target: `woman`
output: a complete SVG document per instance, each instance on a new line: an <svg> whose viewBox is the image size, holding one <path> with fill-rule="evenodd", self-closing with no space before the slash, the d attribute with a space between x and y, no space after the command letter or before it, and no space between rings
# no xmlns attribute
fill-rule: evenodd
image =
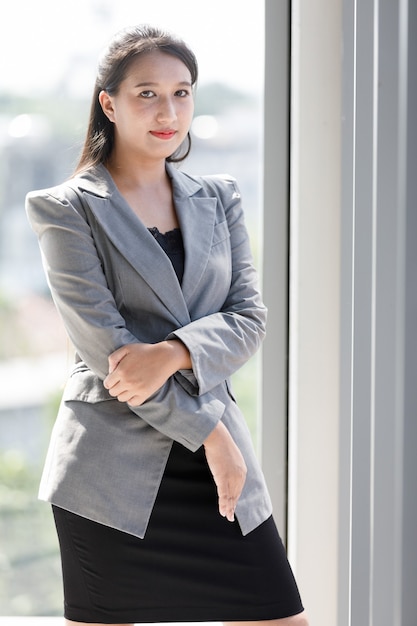
<svg viewBox="0 0 417 626"><path fill-rule="evenodd" d="M40 498L52 503L61 551L64 585L66 623L130 624L134 622L221 621L230 622L272 620L281 625L305 626L306 620L296 585L271 516L271 504L244 420L233 398L228 379L258 348L264 336L266 311L260 299L236 184L229 176L192 177L178 171L172 163L183 159L193 112L193 90L198 76L195 56L184 43L173 36L147 26L119 32L104 54L98 72L85 146L74 177L56 188L28 194L27 211L32 227L38 235L51 292L78 355L55 424L40 487Z"/></svg>

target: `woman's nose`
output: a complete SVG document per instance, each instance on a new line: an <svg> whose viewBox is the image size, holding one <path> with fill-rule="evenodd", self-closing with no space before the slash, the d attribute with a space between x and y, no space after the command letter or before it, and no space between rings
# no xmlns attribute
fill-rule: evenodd
<svg viewBox="0 0 417 626"><path fill-rule="evenodd" d="M165 98L160 100L160 105L158 109L157 116L158 121L165 121L165 122L174 120L176 117L176 113L175 104L171 98Z"/></svg>

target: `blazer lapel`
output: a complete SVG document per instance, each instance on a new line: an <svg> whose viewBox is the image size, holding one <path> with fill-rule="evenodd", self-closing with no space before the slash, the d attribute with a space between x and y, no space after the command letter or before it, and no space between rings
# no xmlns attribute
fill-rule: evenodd
<svg viewBox="0 0 417 626"><path fill-rule="evenodd" d="M201 186L196 181L177 171L171 165L169 173L172 178L175 205L183 237L185 252L185 262L182 286L183 295L188 307L190 307L207 263L211 249L216 213L217 199L208 197L195 197L196 192L201 190Z"/></svg>

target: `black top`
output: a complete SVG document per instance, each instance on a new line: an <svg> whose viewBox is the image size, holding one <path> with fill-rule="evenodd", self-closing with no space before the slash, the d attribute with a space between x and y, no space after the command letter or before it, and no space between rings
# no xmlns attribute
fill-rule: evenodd
<svg viewBox="0 0 417 626"><path fill-rule="evenodd" d="M157 227L152 227L148 229L160 245L170 259L181 285L184 269L184 259L185 255L181 230L176 228L165 233L161 233Z"/></svg>

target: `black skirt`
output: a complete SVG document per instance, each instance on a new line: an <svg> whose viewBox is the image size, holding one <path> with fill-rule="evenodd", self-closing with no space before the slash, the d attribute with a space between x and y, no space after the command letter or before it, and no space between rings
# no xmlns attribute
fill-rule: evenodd
<svg viewBox="0 0 417 626"><path fill-rule="evenodd" d="M249 621L281 618L300 613L303 609L297 587L282 543L272 517L246 536L242 535L237 521L230 523L218 513L216 488L206 461L203 448L194 453L175 443L171 452L145 538L141 539L89 520L54 506L54 514L60 544L64 584L65 616L68 620L100 623Z"/></svg>

